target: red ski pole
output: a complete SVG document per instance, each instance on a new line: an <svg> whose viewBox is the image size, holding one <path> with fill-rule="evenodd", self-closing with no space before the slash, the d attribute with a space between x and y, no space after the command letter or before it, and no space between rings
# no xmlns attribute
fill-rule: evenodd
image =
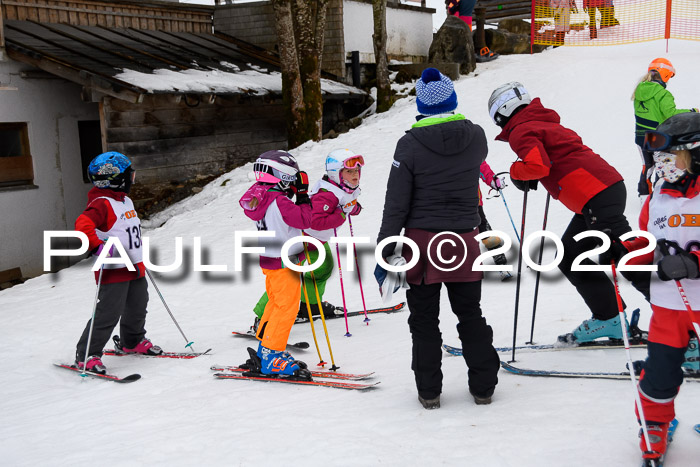
<svg viewBox="0 0 700 467"><path fill-rule="evenodd" d="M357 271L358 279L361 295L365 317L364 322L369 325L370 318L368 317L367 312L361 279L360 269L359 268L359 263L357 254L357 250L354 248L355 262ZM351 237L354 237L351 218L348 214L348 220L350 231Z"/></svg>
<svg viewBox="0 0 700 467"><path fill-rule="evenodd" d="M617 273L614 260L611 261L612 275L616 297L624 344L627 357L627 363L633 388L634 394L644 438L647 447L651 446L650 440L639 392L637 388L637 382L630 350L627 325L624 310L617 279ZM656 462L652 460L654 466L656 466Z"/></svg>
<svg viewBox="0 0 700 467"><path fill-rule="evenodd" d="M346 332L345 337L352 337L349 331L349 327L347 317L347 311L343 280L339 247L336 243L336 249L338 260L338 266L342 297L344 313L345 322L346 326ZM337 236L337 229L334 228L334 236L338 237Z"/></svg>

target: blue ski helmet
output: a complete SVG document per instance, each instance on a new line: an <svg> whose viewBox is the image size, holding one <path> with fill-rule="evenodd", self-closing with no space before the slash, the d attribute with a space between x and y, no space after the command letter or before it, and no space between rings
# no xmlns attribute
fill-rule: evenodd
<svg viewBox="0 0 700 467"><path fill-rule="evenodd" d="M121 191L128 192L133 181L131 175L133 171L130 160L124 155L118 152L111 151L101 154L94 159L88 164L87 174L89 179L96 188L106 188Z"/></svg>

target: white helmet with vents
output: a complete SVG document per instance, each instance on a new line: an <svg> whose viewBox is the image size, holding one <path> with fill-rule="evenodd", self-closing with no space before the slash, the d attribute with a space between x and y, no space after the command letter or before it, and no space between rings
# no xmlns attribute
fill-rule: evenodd
<svg viewBox="0 0 700 467"><path fill-rule="evenodd" d="M497 125L503 127L513 114L515 110L521 106L529 104L532 100L528 92L522 84L518 82L509 82L497 88L491 95L488 101L488 105L489 113L491 117Z"/></svg>

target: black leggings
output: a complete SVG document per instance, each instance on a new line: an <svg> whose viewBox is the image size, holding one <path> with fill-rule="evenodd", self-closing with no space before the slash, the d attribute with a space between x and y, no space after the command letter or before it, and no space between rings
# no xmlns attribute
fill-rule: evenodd
<svg viewBox="0 0 700 467"><path fill-rule="evenodd" d="M614 318L618 313L616 295L613 283L603 271L571 271L572 263L577 256L585 251L589 251L601 243L594 237L590 237L577 242L572 238L583 231L594 230L602 231L609 228L613 237L618 237L632 230L624 214L626 199L626 189L624 183L620 181L604 190L592 198L584 207L581 214L575 214L561 239L564 247L563 259L558 267L571 284L575 287L595 318L603 320ZM648 284L643 280L649 274L633 275L624 275L632 281L634 286L648 299ZM597 264L588 259L581 261L581 265L590 265Z"/></svg>

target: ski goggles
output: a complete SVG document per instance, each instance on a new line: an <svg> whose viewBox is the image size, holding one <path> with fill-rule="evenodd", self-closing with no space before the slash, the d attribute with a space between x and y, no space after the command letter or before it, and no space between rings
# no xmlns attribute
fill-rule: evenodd
<svg viewBox="0 0 700 467"><path fill-rule="evenodd" d="M343 163L343 167L346 169L350 169L363 167L366 164L362 155L357 155L344 160Z"/></svg>
<svg viewBox="0 0 700 467"><path fill-rule="evenodd" d="M276 183L281 182L289 184L295 182L297 177L296 174L288 174L266 163L255 162L253 168L256 180L257 181L269 183Z"/></svg>
<svg viewBox="0 0 700 467"><path fill-rule="evenodd" d="M643 149L649 151L663 151L670 148L679 149L686 149L682 146L688 145L688 147L699 140L700 140L700 132L695 132L673 137L670 135L657 131L646 131L643 145Z"/></svg>

